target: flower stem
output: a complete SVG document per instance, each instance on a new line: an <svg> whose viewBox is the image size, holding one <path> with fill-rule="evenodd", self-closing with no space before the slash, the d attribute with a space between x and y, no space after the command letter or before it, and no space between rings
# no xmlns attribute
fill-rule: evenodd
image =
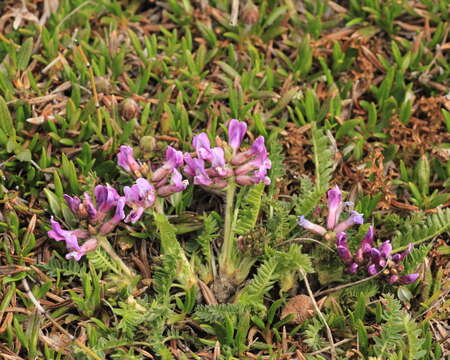
<svg viewBox="0 0 450 360"><path fill-rule="evenodd" d="M232 271L231 261L233 246L234 245L233 238L233 221L232 221L234 212L233 209L233 205L236 187L236 185L233 178L230 178L228 182L226 197L225 219L224 234L224 238L219 261L220 271L221 274L230 274L233 270Z"/></svg>
<svg viewBox="0 0 450 360"><path fill-rule="evenodd" d="M117 254L114 250L109 242L106 237L98 237L98 239L99 243L102 248L112 259L120 268L127 277L131 278L135 277L135 275L131 269L127 266Z"/></svg>

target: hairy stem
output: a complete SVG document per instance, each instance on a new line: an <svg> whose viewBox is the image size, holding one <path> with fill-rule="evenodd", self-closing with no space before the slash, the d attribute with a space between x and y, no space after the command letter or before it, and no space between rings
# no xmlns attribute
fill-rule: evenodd
<svg viewBox="0 0 450 360"><path fill-rule="evenodd" d="M135 277L135 275L133 271L127 266L117 254L114 250L109 242L106 237L98 237L97 239L101 247L111 258L120 268L127 277L131 278Z"/></svg>
<svg viewBox="0 0 450 360"><path fill-rule="evenodd" d="M234 242L233 244L233 207L236 185L233 178L230 178L228 183L226 195L225 223L224 230L224 238L219 261L220 269L220 274L227 274L231 273L231 259Z"/></svg>

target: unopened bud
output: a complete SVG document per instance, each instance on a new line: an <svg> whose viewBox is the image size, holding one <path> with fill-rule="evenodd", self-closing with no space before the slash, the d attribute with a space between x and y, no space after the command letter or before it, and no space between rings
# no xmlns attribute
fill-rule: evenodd
<svg viewBox="0 0 450 360"><path fill-rule="evenodd" d="M248 25L252 25L257 23L259 19L259 11L257 6L250 0L248 0L246 4L242 10L242 19L244 23Z"/></svg>
<svg viewBox="0 0 450 360"><path fill-rule="evenodd" d="M156 141L154 137L152 136L143 136L140 141L140 146L144 152L150 152L154 150L156 145Z"/></svg>
<svg viewBox="0 0 450 360"><path fill-rule="evenodd" d="M98 93L108 93L111 87L111 83L110 82L106 77L100 76L95 78L95 83L96 89Z"/></svg>
<svg viewBox="0 0 450 360"><path fill-rule="evenodd" d="M137 102L131 98L126 98L128 99L123 100L120 105L121 111L122 116L126 119L129 120L133 119L137 114L139 110L139 106Z"/></svg>
<svg viewBox="0 0 450 360"><path fill-rule="evenodd" d="M430 173L430 166L428 158L424 153L418 161L415 168L417 180L418 180L419 189L424 195L428 195L429 191Z"/></svg>

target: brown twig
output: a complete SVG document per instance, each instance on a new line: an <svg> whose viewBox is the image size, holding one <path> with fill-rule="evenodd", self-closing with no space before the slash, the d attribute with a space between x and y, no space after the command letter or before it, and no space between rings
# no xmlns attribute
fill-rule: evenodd
<svg viewBox="0 0 450 360"><path fill-rule="evenodd" d="M287 244L299 242L299 243L306 242L313 242L324 247L328 250L334 252L335 252L335 250L327 245L323 243L318 240L311 238L294 238L296 239L287 240L276 245L276 247L280 247Z"/></svg>
<svg viewBox="0 0 450 360"><path fill-rule="evenodd" d="M330 328L315 299L308 280L307 277L306 272L302 269L300 269L300 273L302 274L307 290L308 293L313 303L315 310L321 319L326 329L328 339L330 343L331 357L332 360L335 360L337 356L336 350L334 342L332 333Z"/></svg>
<svg viewBox="0 0 450 360"><path fill-rule="evenodd" d="M385 267L382 269L377 273L369 277L350 283L342 285L329 289L321 291L315 293L314 296L319 296L324 295L347 288L351 287L358 284L363 283L367 281L377 277L378 276L384 271Z"/></svg>
<svg viewBox="0 0 450 360"><path fill-rule="evenodd" d="M230 19L230 25L235 26L237 25L239 9L239 0L232 0L232 7Z"/></svg>
<svg viewBox="0 0 450 360"><path fill-rule="evenodd" d="M22 283L27 295L36 308L38 312L38 314L42 315L46 318L60 331L65 335L73 342L87 355L93 359L98 360L102 359L92 350L86 346L72 335L54 320L40 304L31 291L28 283L26 279L22 279Z"/></svg>

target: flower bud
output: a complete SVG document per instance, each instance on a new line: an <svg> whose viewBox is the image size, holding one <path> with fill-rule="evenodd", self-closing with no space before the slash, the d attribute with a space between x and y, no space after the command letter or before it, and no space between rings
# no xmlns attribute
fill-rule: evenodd
<svg viewBox="0 0 450 360"><path fill-rule="evenodd" d="M156 141L154 137L152 136L143 136L140 141L140 146L144 152L150 152L154 150L156 145Z"/></svg>
<svg viewBox="0 0 450 360"><path fill-rule="evenodd" d="M419 274L417 273L412 273L414 274L410 274L403 276L402 275L399 279L399 282L406 285L414 282L419 278Z"/></svg>
<svg viewBox="0 0 450 360"><path fill-rule="evenodd" d="M139 110L139 106L137 102L131 98L127 98L122 101L120 105L121 114L125 119L130 120L134 118L138 114Z"/></svg>
<svg viewBox="0 0 450 360"><path fill-rule="evenodd" d="M252 25L257 23L259 19L259 11L257 6L250 0L248 0L246 4L243 8L241 13L243 22L248 25Z"/></svg>
<svg viewBox="0 0 450 360"><path fill-rule="evenodd" d="M111 87L111 83L110 82L107 78L102 76L99 76L95 78L95 83L96 89L98 93L108 93Z"/></svg>

